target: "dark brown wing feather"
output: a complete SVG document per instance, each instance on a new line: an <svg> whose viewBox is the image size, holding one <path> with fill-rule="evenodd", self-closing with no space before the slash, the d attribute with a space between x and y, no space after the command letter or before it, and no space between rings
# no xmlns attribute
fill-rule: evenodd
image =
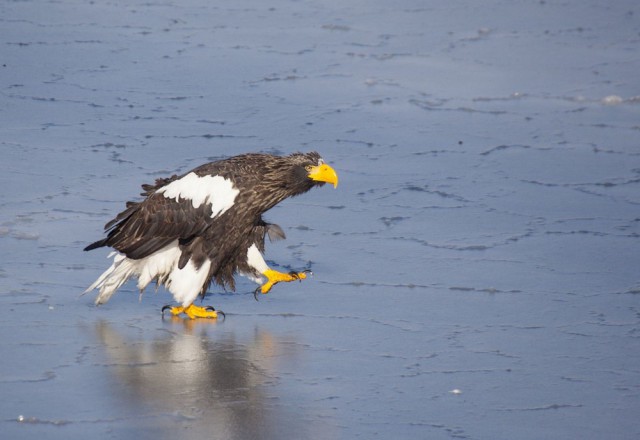
<svg viewBox="0 0 640 440"><path fill-rule="evenodd" d="M187 240L199 234L212 223L210 204L203 204L194 209L190 200L185 199L177 201L155 192L160 188L179 177L173 176L167 179L158 179L155 185L143 185L144 194L147 198L141 202L129 202L126 209L105 225L107 237L88 246L85 250L89 250L104 246L109 246L133 259L143 258L155 252L176 240Z"/></svg>

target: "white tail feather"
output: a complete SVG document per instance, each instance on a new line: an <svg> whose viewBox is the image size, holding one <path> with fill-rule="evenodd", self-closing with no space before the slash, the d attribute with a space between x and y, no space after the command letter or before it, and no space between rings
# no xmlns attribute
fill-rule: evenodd
<svg viewBox="0 0 640 440"><path fill-rule="evenodd" d="M211 261L205 261L202 267L196 269L191 261L182 269L177 268L181 253L177 240L169 245L146 257L138 260L131 259L120 253L112 252L109 257L114 257L113 263L83 294L90 292L94 289L98 289L99 293L95 301L97 305L106 303L117 290L132 277L138 277L137 287L142 291L152 280L163 280L166 288L173 294L175 300L186 307L194 301L202 290L206 281Z"/></svg>
<svg viewBox="0 0 640 440"><path fill-rule="evenodd" d="M108 257L114 256L113 264L82 294L86 294L94 289L99 289L99 293L95 301L96 305L102 304L106 303L117 290L120 287L133 275L135 274L136 268L135 260L130 260L121 254L113 252Z"/></svg>

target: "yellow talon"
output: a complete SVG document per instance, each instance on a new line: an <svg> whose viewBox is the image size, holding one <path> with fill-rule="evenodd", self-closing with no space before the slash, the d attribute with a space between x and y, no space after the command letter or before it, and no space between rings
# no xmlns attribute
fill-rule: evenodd
<svg viewBox="0 0 640 440"><path fill-rule="evenodd" d="M168 309L173 316L177 316L183 313L187 315L190 319L201 318L207 318L218 319L218 312L210 306L206 307L202 307L191 304L187 307L177 306L172 307L168 306L163 307L162 312ZM220 314L225 315L221 311Z"/></svg>
<svg viewBox="0 0 640 440"><path fill-rule="evenodd" d="M270 269L268 269L262 274L267 277L268 281L260 287L261 293L265 294L269 292L274 285L280 282L288 282L305 279L307 276L307 272L303 272L295 273L297 272L285 273L280 272Z"/></svg>

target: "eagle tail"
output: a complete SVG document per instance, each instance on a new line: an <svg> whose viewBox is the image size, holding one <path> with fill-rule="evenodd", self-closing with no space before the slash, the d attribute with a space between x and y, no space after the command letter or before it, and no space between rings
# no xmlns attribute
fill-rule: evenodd
<svg viewBox="0 0 640 440"><path fill-rule="evenodd" d="M137 268L135 262L125 257L125 255L112 252L109 257L115 255L113 263L96 281L83 292L83 295L95 289L99 289L99 293L95 301L96 305L105 304L111 297L131 276L135 274Z"/></svg>

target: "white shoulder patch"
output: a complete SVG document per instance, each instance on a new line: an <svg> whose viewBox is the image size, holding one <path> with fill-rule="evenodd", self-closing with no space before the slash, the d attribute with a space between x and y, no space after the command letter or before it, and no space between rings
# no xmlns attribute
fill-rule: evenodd
<svg viewBox="0 0 640 440"><path fill-rule="evenodd" d="M220 215L233 206L236 196L240 193L230 180L218 175L214 176L207 175L199 177L196 173L192 172L168 184L157 191L159 193L163 193L165 198L171 198L180 201L180 199L190 199L193 207L196 208L205 203L211 204L212 213L210 217L214 218Z"/></svg>

